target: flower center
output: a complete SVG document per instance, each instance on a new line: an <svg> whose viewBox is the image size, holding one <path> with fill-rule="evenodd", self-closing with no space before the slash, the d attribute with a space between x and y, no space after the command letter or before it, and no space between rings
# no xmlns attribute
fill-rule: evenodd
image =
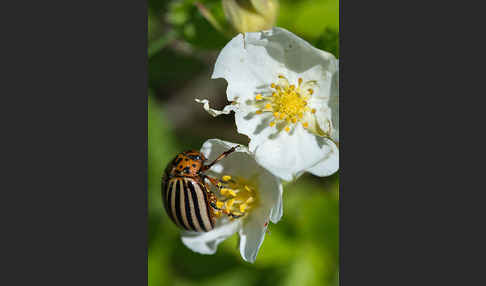
<svg viewBox="0 0 486 286"><path fill-rule="evenodd" d="M257 189L251 181L240 177L232 177L228 175L224 175L222 178L220 193L222 199L217 201L216 206L221 210L216 213L219 214L223 212L230 215L234 218L243 216L254 207L257 200Z"/></svg>
<svg viewBox="0 0 486 286"><path fill-rule="evenodd" d="M259 108L256 112L256 114L260 114L264 112L272 112L275 119L268 124L272 127L283 122L284 130L288 132L290 131L290 127L295 125L299 122L302 122L303 127L306 128L310 125L308 122L303 121L304 115L308 112L314 113L317 111L308 107L308 102L314 92L315 91L311 88L316 85L316 81L308 81L304 83L302 78L298 78L298 85L290 85L288 79L280 74L276 83L271 83L271 95L264 95L260 93L255 96L256 104Z"/></svg>

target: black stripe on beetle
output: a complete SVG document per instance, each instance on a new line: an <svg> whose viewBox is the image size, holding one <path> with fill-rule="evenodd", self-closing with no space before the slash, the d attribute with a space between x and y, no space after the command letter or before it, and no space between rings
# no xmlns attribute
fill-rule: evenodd
<svg viewBox="0 0 486 286"><path fill-rule="evenodd" d="M202 184L198 184L202 192L204 192L204 201L205 201L207 217L210 223L211 227L211 230L214 226L214 223L212 219L211 218L210 210L209 205L208 197L206 191L205 193L205 188Z"/></svg>
<svg viewBox="0 0 486 286"><path fill-rule="evenodd" d="M176 180L171 180L169 184L166 184L165 192L164 196L165 194L166 201L165 199L166 210L171 220L175 222L172 213L172 203L171 205L172 197L172 191L174 183L174 181L177 182Z"/></svg>
<svg viewBox="0 0 486 286"><path fill-rule="evenodd" d="M205 225L203 222L199 205L199 201L197 197L196 190L193 185L191 181L188 185L191 192L192 197L194 205L194 210L198 221L201 228L206 232L209 230L207 229L206 229Z"/></svg>
<svg viewBox="0 0 486 286"><path fill-rule="evenodd" d="M189 188L188 189L188 185L190 182L188 183L188 180L184 180L184 184L185 204L185 211L187 219L189 226L193 231L197 231L193 222L192 215L194 213L194 209L192 208L191 207L190 200L191 200L190 196L191 196L190 192L191 192Z"/></svg>
<svg viewBox="0 0 486 286"><path fill-rule="evenodd" d="M181 196L183 196L184 195L183 190L183 180L178 178L177 190L175 194L175 208L177 220L178 220L181 227L186 228L184 224L182 219L181 208Z"/></svg>

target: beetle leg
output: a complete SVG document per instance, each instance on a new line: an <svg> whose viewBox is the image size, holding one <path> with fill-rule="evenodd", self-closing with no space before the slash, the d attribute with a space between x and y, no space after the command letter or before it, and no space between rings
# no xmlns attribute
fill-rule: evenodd
<svg viewBox="0 0 486 286"><path fill-rule="evenodd" d="M221 182L217 179L206 175L202 175L203 180L208 179L211 183L212 184L219 189L223 188L222 187ZM208 187L207 184L206 187ZM208 190L210 189L208 188L207 188Z"/></svg>
<svg viewBox="0 0 486 286"><path fill-rule="evenodd" d="M216 158L213 162L208 165L202 167L201 170L201 171L205 171L211 168L214 164L222 159L228 155L234 152L239 146L238 144L230 149L224 152Z"/></svg>
<svg viewBox="0 0 486 286"><path fill-rule="evenodd" d="M217 207L216 203L218 202L218 198L216 196L213 192L209 192L209 200L211 207L212 207L217 210L222 210L222 209Z"/></svg>
<svg viewBox="0 0 486 286"><path fill-rule="evenodd" d="M236 219L237 218L243 217L245 214L237 215L234 214L230 212L231 213L226 214L229 216L231 216L231 217Z"/></svg>

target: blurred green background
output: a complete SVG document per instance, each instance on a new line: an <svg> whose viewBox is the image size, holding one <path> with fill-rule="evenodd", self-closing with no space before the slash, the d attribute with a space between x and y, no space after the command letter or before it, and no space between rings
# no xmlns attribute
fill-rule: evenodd
<svg viewBox="0 0 486 286"><path fill-rule="evenodd" d="M219 50L231 39L215 30L199 12L193 0L171 1L149 0L148 51L149 62L148 175L148 217L149 221L148 262L149 286L170 285L335 285L339 285L339 173L323 179L307 174L284 187L284 212L282 220L277 224L271 224L255 263L251 264L242 261L237 248L237 234L220 245L216 254L209 256L193 253L181 243L178 230L169 220L163 208L160 193L161 174L169 161L178 153L187 149L199 149L204 141L211 138L218 138L247 145L248 137L236 133L233 114L213 118L203 111L201 105L194 102L194 98L207 98L215 108L222 108L226 103L225 93L226 83L223 79L209 80ZM291 31L321 49L329 51L339 58L339 0L323 1L288 1L281 1L277 25ZM200 1L223 27L227 27L220 0Z"/></svg>

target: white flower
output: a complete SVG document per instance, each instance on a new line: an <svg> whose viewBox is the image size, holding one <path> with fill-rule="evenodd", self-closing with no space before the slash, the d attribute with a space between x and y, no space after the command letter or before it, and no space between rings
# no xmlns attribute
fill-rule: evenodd
<svg viewBox="0 0 486 286"><path fill-rule="evenodd" d="M245 261L254 262L265 235L269 220L276 224L282 216L282 185L279 179L258 165L246 147L240 146L237 150L214 165L206 174L220 179L223 183L223 188L219 194L222 198L226 198L226 202L218 201L218 207L227 210L231 210L233 214L245 215L239 218L230 218L221 211L220 217L216 222L215 228L208 232L196 232L182 231L182 242L193 251L204 254L215 254L218 244L237 232L240 237L239 247L241 255ZM219 155L228 150L237 144L215 139L209 139L203 145L201 151L210 163Z"/></svg>
<svg viewBox="0 0 486 286"><path fill-rule="evenodd" d="M232 103L220 111L211 109L207 100L195 100L204 104L204 109L214 116L234 112L238 132L250 137L249 150L255 153L256 161L275 175L287 181L293 180L306 171L318 176L329 176L339 169L338 141L339 129L338 60L331 54L317 49L287 30L280 28L274 28L267 31L239 34L224 47L217 59L212 78L224 78L228 82L227 99Z"/></svg>

